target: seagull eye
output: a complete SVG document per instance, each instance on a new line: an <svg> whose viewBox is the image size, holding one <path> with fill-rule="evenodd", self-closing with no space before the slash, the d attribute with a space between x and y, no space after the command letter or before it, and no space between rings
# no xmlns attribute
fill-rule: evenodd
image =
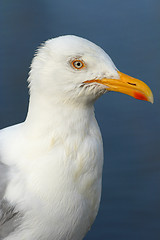
<svg viewBox="0 0 160 240"><path fill-rule="evenodd" d="M80 60L75 59L75 60L72 61L72 65L75 69L79 69L78 70L83 68L84 66L85 68L85 64Z"/></svg>

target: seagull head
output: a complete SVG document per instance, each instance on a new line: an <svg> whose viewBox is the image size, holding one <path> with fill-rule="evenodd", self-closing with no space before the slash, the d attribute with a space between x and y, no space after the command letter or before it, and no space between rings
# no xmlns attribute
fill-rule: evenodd
<svg viewBox="0 0 160 240"><path fill-rule="evenodd" d="M57 104L62 103L92 104L99 97L106 92L113 91L124 93L141 100L145 100L153 103L153 95L150 89L146 84L139 80L131 77L119 71L115 66L111 59L105 51L95 44L83 38L78 37L76 36L68 35L51 39L45 42L37 51L32 63L28 81L31 95L37 95L37 94L57 103Z"/></svg>

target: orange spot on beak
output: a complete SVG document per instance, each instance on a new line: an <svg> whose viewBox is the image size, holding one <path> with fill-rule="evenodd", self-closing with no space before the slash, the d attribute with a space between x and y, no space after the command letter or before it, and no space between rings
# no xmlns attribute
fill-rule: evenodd
<svg viewBox="0 0 160 240"><path fill-rule="evenodd" d="M134 92L134 96L136 99L148 101L147 97L143 94L139 92Z"/></svg>

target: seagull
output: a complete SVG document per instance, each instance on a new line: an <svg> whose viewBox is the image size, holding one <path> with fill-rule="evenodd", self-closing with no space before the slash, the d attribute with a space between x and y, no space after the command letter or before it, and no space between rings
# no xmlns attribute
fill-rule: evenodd
<svg viewBox="0 0 160 240"><path fill-rule="evenodd" d="M33 59L28 79L30 96L29 105L27 116L24 122L5 128L0 131L0 167L1 171L0 178L0 240L82 240L91 227L96 217L100 203L102 178L103 158L103 146L102 139L99 127L95 118L94 109L94 102L103 94L110 91L120 92L131 96L137 99L148 101L153 103L153 95L150 89L146 84L119 71L105 51L95 44L83 38L71 35L67 35L48 40L38 49Z"/></svg>

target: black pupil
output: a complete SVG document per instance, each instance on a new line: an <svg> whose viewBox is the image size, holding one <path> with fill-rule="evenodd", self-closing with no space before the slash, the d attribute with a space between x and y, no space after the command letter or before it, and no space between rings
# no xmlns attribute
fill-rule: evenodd
<svg viewBox="0 0 160 240"><path fill-rule="evenodd" d="M78 67L81 67L81 62L76 62L76 66Z"/></svg>

